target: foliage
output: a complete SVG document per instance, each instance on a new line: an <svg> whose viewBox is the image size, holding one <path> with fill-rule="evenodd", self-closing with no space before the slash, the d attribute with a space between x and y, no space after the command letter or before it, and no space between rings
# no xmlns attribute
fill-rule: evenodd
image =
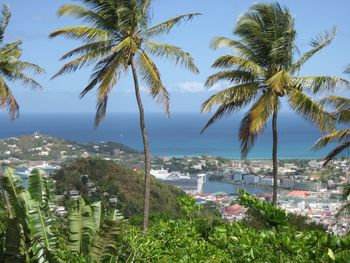
<svg viewBox="0 0 350 263"><path fill-rule="evenodd" d="M170 115L170 96L163 82L158 68L154 62L152 57L168 59L175 64L181 65L193 73L199 72L190 54L178 47L172 45L151 41L156 37L167 34L174 26L179 24L183 21L188 21L200 14L194 13L180 15L150 27L151 15L151 0L116 1L112 0L95 0L89 1L81 0L83 5L68 4L61 7L58 11L59 16L69 15L82 20L84 25L62 28L51 33L49 37L64 36L70 39L80 40L83 45L65 54L61 59L67 59L73 56L77 57L64 65L52 78L59 76L63 74L73 72L80 68L94 64L93 71L89 83L80 94L81 98L96 87L97 91L97 100L95 120L96 128L105 117L110 93L118 82L121 76L126 74L129 68L132 72L136 99L139 111L141 131L144 149L144 201L143 208L144 212L143 223L144 231L147 231L149 218L150 202L150 154L148 138L145 122L143 102L140 95L139 76L143 77L142 81L151 96L163 106L166 114Z"/></svg>
<svg viewBox="0 0 350 263"><path fill-rule="evenodd" d="M69 190L74 189L81 191L83 189L83 185L80 179L80 175L88 175L90 180L95 183L100 190L100 194L96 197L89 198L93 200L101 200L105 199L102 194L105 192L109 194L109 196L118 198L117 209L124 214L127 218L140 216L142 214L143 184L143 180L142 176L139 172L135 172L111 161L92 158L82 158L63 166L53 177L57 182L56 186L59 193ZM151 180L151 218L153 214L163 213L170 216L177 217L181 215L180 207L177 204L177 198L184 195L184 192L173 186L162 184L153 177Z"/></svg>
<svg viewBox="0 0 350 263"><path fill-rule="evenodd" d="M248 194L243 190L240 190L239 204L255 212L259 217L263 218L266 223L271 227L286 226L288 221L288 215L285 211L278 208L273 204L272 203L264 202Z"/></svg>
<svg viewBox="0 0 350 263"><path fill-rule="evenodd" d="M35 169L31 171L28 190L24 189L19 183L18 177L14 176L12 169L7 169L2 177L1 186L4 191L1 206L0 214L4 220L0 234L4 240L1 251L2 259L6 262L100 262L109 262L114 258L117 251L121 226L124 221L123 217L114 210L101 210L101 202L88 204L82 199L77 200L75 206L71 211L67 220L63 219L68 229L68 235L65 235L66 231L64 225L54 212L54 191L52 179L47 177L40 171ZM10 197L5 199L5 193Z"/></svg>
<svg viewBox="0 0 350 263"><path fill-rule="evenodd" d="M274 178L273 197L273 203L277 202L277 146L278 142L277 121L278 113L281 107L281 99L285 98L290 108L309 122L314 123L321 131L330 130L334 128L333 116L326 111L324 105L314 100L310 95L326 91L332 91L341 86L350 86L347 80L332 76L299 76L299 72L304 64L315 54L330 44L335 36L335 29L318 36L310 42L311 49L296 60L295 55L297 50L295 41L296 35L294 24L294 19L288 9L277 4L259 3L254 5L246 12L239 17L234 29L234 34L238 36L239 40L222 37L214 38L212 44L213 48L227 47L235 52L231 55L224 55L215 60L212 67L221 70L207 78L206 85L212 87L221 81L227 81L227 88L218 92L205 101L202 106L202 112L209 112L215 108L215 112L204 127L202 133L214 123L224 117L249 107L240 123L239 132L239 139L241 143L241 157L245 159L272 117L273 145L273 174Z"/></svg>
<svg viewBox="0 0 350 263"><path fill-rule="evenodd" d="M180 207L181 211L189 218L190 218L196 215L200 212L202 207L198 205L196 205L196 202L194 198L188 195L186 195L177 199L179 200L177 201Z"/></svg>
<svg viewBox="0 0 350 263"><path fill-rule="evenodd" d="M51 209L44 217L43 212L44 207L37 201L31 198L29 192L18 185L16 179L12 174L10 169L3 176L1 186L11 196L8 203L2 197L0 211L5 224L1 224L0 235L7 240L1 247L2 259L6 262L62 262L85 263L115 262L241 262L346 262L350 257L350 236L340 237L334 236L322 231L313 231L309 229L301 231L287 227L285 212L269 204L263 202L241 191L240 202L263 217L269 224L264 229L256 229L244 223L229 223L218 220L211 220L202 208L196 205L192 197L183 197L178 200L186 216L176 219L160 219L154 222L146 234L139 228L124 221L123 217L116 211L106 210L101 206L101 202L89 203L81 199L77 200L75 205L70 210L69 218L57 218ZM22 204L24 218L15 217L20 210L14 208ZM31 189L34 196L41 192L42 187L35 187L36 193ZM10 204L12 216L4 207ZM42 173L34 171L33 175L43 177Z"/></svg>
<svg viewBox="0 0 350 263"><path fill-rule="evenodd" d="M257 229L243 223L229 223L215 222L206 229L202 229L203 219L201 214L196 217L162 221L152 225L147 234L143 235L141 231L134 227L126 227L124 234L124 248L120 255L120 260L128 262L253 262L345 262L350 258L350 236L338 237L330 235L323 231L316 231L308 230L298 231L294 228L284 227L273 228ZM245 201L250 208L263 214L268 222L285 226L286 220L275 219L281 217L286 218L284 212L270 205L265 205L241 192L241 199ZM185 206L191 206L188 201Z"/></svg>
<svg viewBox="0 0 350 263"><path fill-rule="evenodd" d="M44 194L42 189L46 189L45 193L52 193L52 188L53 184L49 183L52 179L45 178L36 170L31 171L30 176L33 176L29 183L29 191L25 190L21 185L18 177L13 175L13 170L9 168L4 173L1 180L1 186L3 190L4 201L7 213L7 225L5 237L5 241L4 256L5 262L19 262L25 259L40 262L45 262L55 252L57 245L57 239L52 232L52 225L54 222L54 217L48 208L53 196L48 194ZM34 198L32 198L30 193L33 193Z"/></svg>
<svg viewBox="0 0 350 263"><path fill-rule="evenodd" d="M7 83L8 81L13 82L17 81L23 85L34 89L41 88L41 85L26 74L30 73L39 74L46 72L41 68L33 63L20 60L22 55L22 48L21 50L22 41L18 40L12 43L4 44L5 31L9 23L11 15L8 5L3 5L1 10L0 29L0 102L0 107L2 108L7 107L10 115L12 119L17 118L19 111L19 106L10 88Z"/></svg>

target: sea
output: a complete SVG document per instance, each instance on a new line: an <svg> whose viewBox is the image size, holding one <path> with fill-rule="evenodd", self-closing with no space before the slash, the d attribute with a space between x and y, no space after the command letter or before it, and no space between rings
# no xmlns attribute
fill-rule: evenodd
<svg viewBox="0 0 350 263"><path fill-rule="evenodd" d="M174 113L168 118L162 113L148 113L145 118L151 147L152 156L191 156L208 155L236 159L240 159L240 144L238 138L238 129L242 115L237 114L219 121L202 134L200 132L210 116L197 113ZM0 114L1 127L0 132L0 138L6 138L14 136L28 135L38 132L43 134L81 142L89 142L112 141L121 143L142 152L142 142L139 127L139 117L137 113L109 113L104 121L98 128L94 128L94 113L24 113L14 121L9 120L8 115ZM278 155L280 159L314 159L323 158L330 148L329 147L319 151L313 151L309 149L322 134L311 124L294 114L290 113L280 113L278 123L279 146ZM233 185L228 183L207 181L204 191L208 193L223 192L236 194L240 188L244 188L250 193L271 193L271 189L262 187ZM248 156L248 159L271 159L271 146L272 136L269 123ZM27 184L26 178L23 183Z"/></svg>
<svg viewBox="0 0 350 263"><path fill-rule="evenodd" d="M237 114L219 121L201 135L201 130L210 116L197 113L173 113L168 119L163 113L148 113L146 117L146 124L148 132L152 156L191 156L208 155L236 159L240 159L240 143L238 139L238 129L242 115ZM16 121L11 121L6 114L0 114L1 127L0 132L0 138L5 138L13 136L28 135L38 132L44 134L81 142L89 142L112 141L121 143L142 152L142 143L139 125L139 118L137 113L109 113L104 121L98 128L94 128L94 113L23 113ZM321 135L317 128L293 113L280 113L278 121L278 155L280 159L310 159L323 158L330 149L330 147L317 151L312 151L310 148ZM271 125L267 124L265 130L248 156L248 159L271 159L272 141Z"/></svg>

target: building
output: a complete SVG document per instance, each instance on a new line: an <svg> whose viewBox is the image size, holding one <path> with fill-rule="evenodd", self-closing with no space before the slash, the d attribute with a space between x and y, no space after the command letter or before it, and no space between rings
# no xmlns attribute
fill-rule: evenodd
<svg viewBox="0 0 350 263"><path fill-rule="evenodd" d="M235 172L233 176L233 180L237 182L242 182L243 180L243 174L239 172Z"/></svg>
<svg viewBox="0 0 350 263"><path fill-rule="evenodd" d="M244 174L243 177L243 181L248 184L258 184L260 181L260 177L258 176L246 174Z"/></svg>
<svg viewBox="0 0 350 263"><path fill-rule="evenodd" d="M316 191L316 192L320 191L321 187L321 183L319 182L312 182L300 181L296 181L295 180L293 189L308 191Z"/></svg>
<svg viewBox="0 0 350 263"><path fill-rule="evenodd" d="M197 174L197 193L203 193L206 180L206 174Z"/></svg>
<svg viewBox="0 0 350 263"><path fill-rule="evenodd" d="M273 178L271 177L262 177L260 181L260 184L263 185L269 186L273 186Z"/></svg>
<svg viewBox="0 0 350 263"><path fill-rule="evenodd" d="M283 188L292 189L294 188L294 179L287 178L283 178L282 180L281 178L281 185Z"/></svg>

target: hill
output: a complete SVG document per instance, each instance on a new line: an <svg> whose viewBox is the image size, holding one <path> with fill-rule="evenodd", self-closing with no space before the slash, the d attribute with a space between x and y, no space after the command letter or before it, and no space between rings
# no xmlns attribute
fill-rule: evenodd
<svg viewBox="0 0 350 263"><path fill-rule="evenodd" d="M56 186L58 193L74 189L80 191L81 193L85 191L83 180L81 180L81 175L88 175L88 179L91 184L98 189L98 195L102 195L107 192L109 197L118 197L117 208L127 217L134 217L142 214L143 204L143 174L126 168L112 161L93 158L81 158L64 165L53 177L56 181ZM160 213L169 215L175 217L180 215L180 210L176 202L178 197L184 195L184 192L173 186L163 184L151 177L151 213L156 214Z"/></svg>
<svg viewBox="0 0 350 263"><path fill-rule="evenodd" d="M20 160L29 161L59 161L72 159L84 156L97 156L105 158L118 159L122 160L136 158L142 154L122 144L113 142L101 142L97 143L93 142L85 143L80 143L73 141L63 139L41 134L35 133L36 134L23 136L6 138L0 140L0 159L12 161Z"/></svg>

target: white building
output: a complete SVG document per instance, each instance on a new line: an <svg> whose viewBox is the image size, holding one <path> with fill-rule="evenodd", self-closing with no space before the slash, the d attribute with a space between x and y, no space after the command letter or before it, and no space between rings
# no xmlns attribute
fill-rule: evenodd
<svg viewBox="0 0 350 263"><path fill-rule="evenodd" d="M262 177L260 180L260 184L263 185L269 186L273 186L273 181L274 183L273 177ZM277 182L278 186L279 184L279 179Z"/></svg>

